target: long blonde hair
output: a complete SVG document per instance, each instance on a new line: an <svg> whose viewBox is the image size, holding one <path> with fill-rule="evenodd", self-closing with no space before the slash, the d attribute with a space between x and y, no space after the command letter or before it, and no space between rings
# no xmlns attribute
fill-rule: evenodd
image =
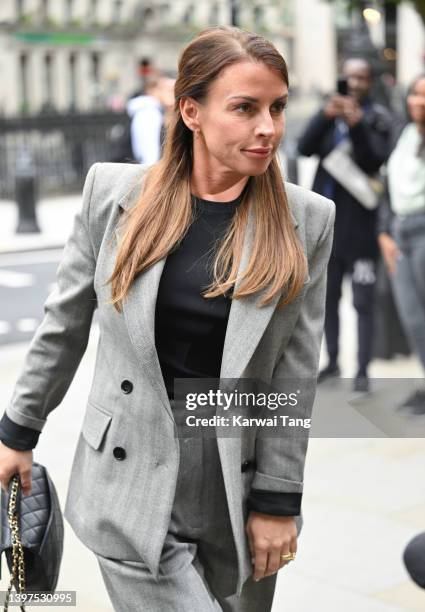
<svg viewBox="0 0 425 612"><path fill-rule="evenodd" d="M180 116L179 101L185 95L201 102L206 98L209 86L227 66L249 58L261 62L280 73L285 84L289 84L287 68L284 59L272 44L261 36L233 27L212 27L200 32L184 49L179 60L178 75L175 85L175 107L168 127L162 159L148 169L138 201L125 218L124 233L118 249L113 272L107 283L111 283L111 302L118 312L122 312L122 303L134 279L145 270L166 256L181 241L193 220L190 181L192 166L193 135ZM242 247L250 202L254 209L255 225L252 250L249 261L232 299L239 299L269 287L259 305L266 305L279 293L285 292L277 307L284 306L294 299L302 287L307 271L307 262L302 246L294 229L278 161L275 156L264 173L249 178L243 197L219 246L213 266L213 281L203 296L211 298L226 294L235 284L242 253Z"/></svg>

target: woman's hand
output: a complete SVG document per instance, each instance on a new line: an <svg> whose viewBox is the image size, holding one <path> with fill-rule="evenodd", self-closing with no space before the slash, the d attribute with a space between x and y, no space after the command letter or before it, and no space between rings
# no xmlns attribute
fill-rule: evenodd
<svg viewBox="0 0 425 612"><path fill-rule="evenodd" d="M385 264L389 274L392 276L395 272L397 267L397 261L402 255L402 254L393 238L389 234L381 233L378 237L378 241Z"/></svg>
<svg viewBox="0 0 425 612"><path fill-rule="evenodd" d="M246 527L250 549L254 566L253 577L256 581L273 574L289 562L281 559L281 555L289 553L296 553L297 549L297 529L295 521L292 516L277 516L250 511Z"/></svg>
<svg viewBox="0 0 425 612"><path fill-rule="evenodd" d="M33 451L31 450L21 451L10 448L0 441L0 479L1 487L6 494L9 490L9 480L17 473L19 474L22 486L23 495L29 495L31 492L31 479L32 473Z"/></svg>

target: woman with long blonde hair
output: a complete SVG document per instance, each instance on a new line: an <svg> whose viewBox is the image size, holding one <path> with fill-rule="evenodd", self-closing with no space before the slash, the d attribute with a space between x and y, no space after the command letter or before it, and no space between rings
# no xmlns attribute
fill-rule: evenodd
<svg viewBox="0 0 425 612"><path fill-rule="evenodd" d="M175 105L161 161L149 167L120 164L94 164L86 178L82 206L58 270L57 287L45 303L45 317L35 335L13 395L0 424L0 481L5 490L13 473L19 473L25 493L31 490L32 451L49 414L64 397L87 345L93 313L97 307L100 334L95 373L75 454L64 515L81 541L95 553L112 603L116 611L183 612L270 612L278 570L294 559L302 523L301 504L309 422L314 397L323 324L327 264L332 242L334 206L328 199L283 181L276 155L284 133L289 81L286 63L274 46L260 35L229 27L213 27L199 33L182 51L175 88ZM203 396L196 384L203 378L222 389L222 382L255 380L276 391L282 381L299 381L293 390L285 382L284 414L271 421L270 435L261 435L258 419L233 420L229 407L236 408L236 390L226 397L224 409L218 391ZM195 435L196 415L208 413L196 426L198 431L213 421L217 435ZM288 414L303 424L300 435L285 432ZM184 381L192 402L180 402L178 381ZM227 428L227 419L234 424L232 435L218 435ZM308 393L300 393L302 381L307 381ZM254 412L241 408L238 418ZM276 405L264 408L271 414Z"/></svg>

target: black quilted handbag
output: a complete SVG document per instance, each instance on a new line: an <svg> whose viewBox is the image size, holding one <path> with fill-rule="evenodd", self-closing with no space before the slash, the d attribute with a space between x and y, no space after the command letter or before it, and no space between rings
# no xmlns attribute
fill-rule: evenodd
<svg viewBox="0 0 425 612"><path fill-rule="evenodd" d="M9 481L9 490L7 494L2 491L1 508L0 578L2 555L4 550L11 577L4 610L7 610L12 584L19 594L28 591L39 591L54 592L58 579L63 550L64 527L62 514L56 489L44 465L32 462L32 487L30 495L22 496L20 480L17 474Z"/></svg>

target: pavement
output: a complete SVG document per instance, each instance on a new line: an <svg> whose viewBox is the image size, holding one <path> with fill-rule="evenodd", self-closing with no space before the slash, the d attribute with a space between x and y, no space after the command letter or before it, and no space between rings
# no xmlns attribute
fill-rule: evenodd
<svg viewBox="0 0 425 612"><path fill-rule="evenodd" d="M303 504L304 526L298 541L298 558L279 573L273 612L418 612L425 610L425 592L410 581L402 562L402 552L409 539L425 528L425 445L422 437L358 437L314 437L310 439L306 462ZM62 507L65 500L73 456L90 389L99 335L97 324L93 324L87 349L72 383L59 409L52 412L34 454L34 460L47 465L57 488ZM81 203L80 195L41 200L37 210L42 231L39 235L15 235L16 211L13 202L0 202L0 268L3 254L9 253L8 261L17 251L61 247L71 232L73 218ZM65 522L65 545L58 590L73 590L77 592L76 610L83 612L107 612L112 611L95 556L78 539L69 525ZM356 349L355 316L351 303L350 285L345 283L341 306L341 365L343 377L353 376ZM0 349L0 393L5 407L24 362L28 344L21 343ZM369 374L376 379L411 379L424 377L419 362L413 357L397 357L389 361L373 360ZM300 166L302 180L307 183L315 163L309 160ZM6 590L8 573L4 558L0 590ZM313 415L320 419L319 401ZM322 350L321 364L326 360Z"/></svg>

